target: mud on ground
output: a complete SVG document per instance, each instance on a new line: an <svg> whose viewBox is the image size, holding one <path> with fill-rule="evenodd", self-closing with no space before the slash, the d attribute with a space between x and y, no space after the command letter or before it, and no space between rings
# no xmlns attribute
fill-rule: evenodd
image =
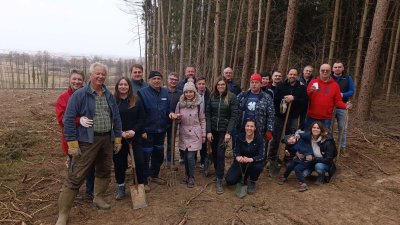
<svg viewBox="0 0 400 225"><path fill-rule="evenodd" d="M289 183L281 186L263 172L257 185L257 194L240 199L236 197L234 188L226 188L224 194L217 196L211 176L205 179L197 168L195 188L189 189L179 183L185 169L180 166L177 175L177 184L174 188L152 184L153 190L147 194L149 208L132 211L130 195L121 201L114 200L116 186L113 180L108 191L107 200L111 202L112 210L104 211L95 209L88 200L76 201L71 212L69 224L225 224L399 224L400 194L400 108L378 99L373 103L373 121L358 121L352 113L348 141L348 148L351 158L341 158L338 164L340 174L334 182L320 186L314 185L312 180L308 181L310 189L302 194L297 191L298 184L293 174L289 178ZM66 157L62 155L60 140L61 133L56 120L54 102L61 91L51 90L0 90L0 224L54 224L57 218L57 200L61 186L66 175L65 164ZM166 177L168 171L165 167L160 175ZM227 168L232 160L227 157ZM127 183L133 182L130 178Z"/></svg>

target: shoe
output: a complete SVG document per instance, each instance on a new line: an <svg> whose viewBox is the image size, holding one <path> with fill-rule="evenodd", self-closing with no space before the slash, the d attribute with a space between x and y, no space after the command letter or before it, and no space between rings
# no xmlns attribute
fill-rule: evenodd
<svg viewBox="0 0 400 225"><path fill-rule="evenodd" d="M204 164L200 164L199 168L200 167L202 169L204 169Z"/></svg>
<svg viewBox="0 0 400 225"><path fill-rule="evenodd" d="M147 184L145 184L144 187L145 193L147 193L151 191L151 189L149 185Z"/></svg>
<svg viewBox="0 0 400 225"><path fill-rule="evenodd" d="M255 193L256 191L256 183L255 181L251 181L250 179L247 189L247 193L250 194L250 195Z"/></svg>
<svg viewBox="0 0 400 225"><path fill-rule="evenodd" d="M75 200L81 201L82 199L83 201L83 196L79 193L81 192L77 192L76 197L75 195Z"/></svg>
<svg viewBox="0 0 400 225"><path fill-rule="evenodd" d="M222 179L217 178L216 181L216 193L219 194L223 194L224 192L222 181Z"/></svg>
<svg viewBox="0 0 400 225"><path fill-rule="evenodd" d="M187 184L189 179L188 177L185 177L181 180L181 184Z"/></svg>
<svg viewBox="0 0 400 225"><path fill-rule="evenodd" d="M125 196L125 185L118 185L118 191L115 198L117 200L122 200Z"/></svg>
<svg viewBox="0 0 400 225"><path fill-rule="evenodd" d="M195 178L192 177L188 178L187 185L188 188L193 188L195 186L194 179Z"/></svg>
<svg viewBox="0 0 400 225"><path fill-rule="evenodd" d="M288 179L284 177L280 177L279 179L278 177L278 183L279 185L283 185L283 184L288 182Z"/></svg>
<svg viewBox="0 0 400 225"><path fill-rule="evenodd" d="M66 225L68 221L69 214L73 204L73 202L78 192L70 189L64 188L60 194L58 201L59 213L58 219L56 223L56 225Z"/></svg>
<svg viewBox="0 0 400 225"><path fill-rule="evenodd" d="M309 189L308 188L308 187L306 183L301 183L299 189L298 190L299 192L303 192Z"/></svg>
<svg viewBox="0 0 400 225"><path fill-rule="evenodd" d="M100 178L96 177L95 179L94 186L94 195L93 204L96 208L104 210L108 210L111 208L110 204L109 204L105 202L103 197L105 194L108 187L110 181L109 178Z"/></svg>
<svg viewBox="0 0 400 225"><path fill-rule="evenodd" d="M93 200L94 196L93 192L86 192L85 194L85 198L88 199Z"/></svg>
<svg viewBox="0 0 400 225"><path fill-rule="evenodd" d="M164 179L157 177L152 177L151 180L153 182L160 185L166 185L167 183Z"/></svg>
<svg viewBox="0 0 400 225"><path fill-rule="evenodd" d="M212 181L215 182L217 182L217 177L215 176Z"/></svg>
<svg viewBox="0 0 400 225"><path fill-rule="evenodd" d="M315 183L317 185L322 185L324 183L325 179L325 175L321 174L323 175L318 175L317 179Z"/></svg>

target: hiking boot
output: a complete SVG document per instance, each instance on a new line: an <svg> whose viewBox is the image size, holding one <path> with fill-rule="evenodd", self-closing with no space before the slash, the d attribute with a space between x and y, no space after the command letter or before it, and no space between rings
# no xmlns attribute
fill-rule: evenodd
<svg viewBox="0 0 400 225"><path fill-rule="evenodd" d="M204 169L204 164L200 164L199 168L200 167L202 169Z"/></svg>
<svg viewBox="0 0 400 225"><path fill-rule="evenodd" d="M299 192L303 192L309 189L308 188L308 187L306 183L301 183L299 189L298 190Z"/></svg>
<svg viewBox="0 0 400 225"><path fill-rule="evenodd" d="M115 198L117 200L122 200L125 196L125 186L124 184L122 185L118 185L118 191Z"/></svg>
<svg viewBox="0 0 400 225"><path fill-rule="evenodd" d="M318 175L317 180L315 182L316 185L322 185L324 183L325 179L325 175L321 174L323 175Z"/></svg>
<svg viewBox="0 0 400 225"><path fill-rule="evenodd" d="M251 181L250 179L247 189L247 193L250 194L254 194L256 191L256 183L255 181Z"/></svg>
<svg viewBox="0 0 400 225"><path fill-rule="evenodd" d="M181 181L181 184L188 184L189 177L188 179L188 177L184 177Z"/></svg>
<svg viewBox="0 0 400 225"><path fill-rule="evenodd" d="M56 223L56 225L66 225L68 220L69 214L73 204L73 202L77 194L77 191L66 188L63 188L62 192L61 192L58 200L59 214L58 219Z"/></svg>
<svg viewBox="0 0 400 225"><path fill-rule="evenodd" d="M85 198L88 199L93 200L94 197L93 192L86 192L85 194Z"/></svg>
<svg viewBox="0 0 400 225"><path fill-rule="evenodd" d="M160 185L166 185L167 184L166 180L163 179L158 177L152 177L151 180L153 182Z"/></svg>
<svg viewBox="0 0 400 225"><path fill-rule="evenodd" d="M216 193L219 194L223 194L224 192L222 181L222 179L217 178L216 181Z"/></svg>
<svg viewBox="0 0 400 225"><path fill-rule="evenodd" d="M151 189L149 185L147 184L145 184L144 187L145 193L147 193L151 191Z"/></svg>
<svg viewBox="0 0 400 225"><path fill-rule="evenodd" d="M217 181L218 178L215 176L212 181L214 182L218 182Z"/></svg>
<svg viewBox="0 0 400 225"><path fill-rule="evenodd" d="M187 185L188 188L193 188L195 186L194 179L195 178L192 177L188 178Z"/></svg>
<svg viewBox="0 0 400 225"><path fill-rule="evenodd" d="M78 191L75 197L75 201L76 200L80 201L83 200L83 196L81 195L79 191Z"/></svg>
<svg viewBox="0 0 400 225"><path fill-rule="evenodd" d="M184 164L184 159L182 158L179 159L179 164L182 165Z"/></svg>
<svg viewBox="0 0 400 225"><path fill-rule="evenodd" d="M278 183L279 185L283 185L283 184L288 182L288 179L284 177L280 177L279 179L278 177Z"/></svg>
<svg viewBox="0 0 400 225"><path fill-rule="evenodd" d="M100 209L107 210L111 208L110 204L109 204L105 202L103 197L106 192L107 189L110 181L109 182L109 178L100 178L96 177L95 179L94 186L94 195L93 204L96 208Z"/></svg>

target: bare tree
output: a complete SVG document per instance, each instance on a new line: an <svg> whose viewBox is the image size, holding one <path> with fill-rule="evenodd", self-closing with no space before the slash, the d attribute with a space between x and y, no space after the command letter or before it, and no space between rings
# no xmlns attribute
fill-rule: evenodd
<svg viewBox="0 0 400 225"><path fill-rule="evenodd" d="M271 6L271 0L267 0L266 12L265 17L264 25L263 38L261 56L260 71L264 71L266 70L267 62L267 45L269 29L269 22Z"/></svg>
<svg viewBox="0 0 400 225"><path fill-rule="evenodd" d="M241 79L241 89L245 91L247 84L247 78L249 74L249 64L250 60L251 44L252 31L253 19L254 11L253 4L253 0L249 0L248 3L247 23L246 30L245 53L244 51L244 54L243 67Z"/></svg>
<svg viewBox="0 0 400 225"><path fill-rule="evenodd" d="M205 31L204 46L203 63L203 67L202 71L204 76L207 77L208 73L207 68L208 50L209 40L209 29L211 17L211 12L212 0L210 0L208 1L207 12L206 24Z"/></svg>
<svg viewBox="0 0 400 225"><path fill-rule="evenodd" d="M374 15L371 33L366 57L363 70L364 72L358 99L357 112L360 120L364 120L369 119L372 103L372 99L373 85L375 82L375 78L377 70L379 56L383 39L385 25L385 21L389 5L389 0L377 0L377 3Z"/></svg>
<svg viewBox="0 0 400 225"><path fill-rule="evenodd" d="M332 26L332 31L330 45L328 63L331 64L332 64L334 59L333 60L335 48L336 42L336 36L338 20L339 16L339 12L340 0L336 0L335 3L335 8L333 21Z"/></svg>
<svg viewBox="0 0 400 225"><path fill-rule="evenodd" d="M390 70L386 95L386 101L388 104L389 100L391 91L392 82L394 74L396 64L396 60L398 49L399 42L400 38L400 16L398 20L398 25L396 33L395 44L394 43L393 53ZM395 30L391 31L394 32L394 31ZM389 64L389 62L386 63Z"/></svg>
<svg viewBox="0 0 400 225"><path fill-rule="evenodd" d="M220 13L220 0L215 0L216 4L215 18L214 23L214 41L213 48L214 46L213 57L213 63L212 74L211 85L217 76L220 74L219 69L220 71L219 62L219 41Z"/></svg>
<svg viewBox="0 0 400 225"><path fill-rule="evenodd" d="M204 11L204 0L201 0L200 13L199 31L197 36L198 36L197 42L196 59L196 66L198 67L200 66L201 58L202 58L201 55L202 50L201 47L201 42L203 35L204 32L203 31ZM204 74L204 71L203 72Z"/></svg>
<svg viewBox="0 0 400 225"><path fill-rule="evenodd" d="M228 38L227 40L229 28L230 17L231 9L231 0L228 0L227 3L227 9L225 25L224 31L223 48L222 63L221 68L221 72L226 66L227 50Z"/></svg>
<svg viewBox="0 0 400 225"><path fill-rule="evenodd" d="M287 68L289 54L293 40L294 30L295 20L296 14L297 0L289 0L289 2L287 14L287 19L285 29L284 39L281 54L279 60L279 64L278 68L284 75Z"/></svg>
<svg viewBox="0 0 400 225"><path fill-rule="evenodd" d="M366 23L368 12L368 8L369 0L364 0L364 7L362 16L360 29L359 33L357 50L356 57L355 72L354 74L355 88L356 86L355 90L357 90L360 72L361 66L361 60L363 47L365 31Z"/></svg>
<svg viewBox="0 0 400 225"><path fill-rule="evenodd" d="M192 64L192 42L193 34L192 36L193 32L193 21L194 5L194 1L196 0L192 0L191 2L191 6L190 21L190 27L189 31L190 29L189 38L189 61L188 59L189 64Z"/></svg>
<svg viewBox="0 0 400 225"><path fill-rule="evenodd" d="M186 14L186 10L187 0L183 0L182 16L181 33L180 50L180 61L179 65L180 65L179 69L179 73L182 79L183 77L184 57L185 39L185 30Z"/></svg>
<svg viewBox="0 0 400 225"><path fill-rule="evenodd" d="M262 0L259 0L259 6L258 4L259 12L258 10L257 30L256 47L255 56L254 69L254 73L258 73L258 66L260 50L260 40L261 26L262 8Z"/></svg>
<svg viewBox="0 0 400 225"><path fill-rule="evenodd" d="M245 0L241 0L240 3L239 12L239 17L237 25L237 29L235 33L235 49L233 55L233 61L231 64L235 72L236 70L236 69L238 58L238 54L240 38L242 22L242 20L244 12L244 8Z"/></svg>
<svg viewBox="0 0 400 225"><path fill-rule="evenodd" d="M395 14L393 20L391 31L389 47L388 49L387 56L384 73L382 85L383 85L383 89L386 89L387 87L387 81L390 71L391 63L393 54L395 38L396 34L395 29L396 31L398 21L397 21L396 17L397 19L399 12L399 6L400 5L396 4Z"/></svg>

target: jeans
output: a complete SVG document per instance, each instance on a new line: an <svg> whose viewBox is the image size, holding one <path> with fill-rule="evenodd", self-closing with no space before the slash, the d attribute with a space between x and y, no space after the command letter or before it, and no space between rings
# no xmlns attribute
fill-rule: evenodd
<svg viewBox="0 0 400 225"><path fill-rule="evenodd" d="M344 124L345 126L344 133L342 138L341 149L344 150L345 150L346 146L346 138L348 126L348 121L345 120L347 110L343 109L336 108L336 118L338 125L338 142L339 142L343 127Z"/></svg>
<svg viewBox="0 0 400 225"><path fill-rule="evenodd" d="M329 165L324 163L316 163L316 164L304 170L303 174L305 178L306 177L309 176L315 170L318 174L319 175L324 175L326 171L327 173L329 169Z"/></svg>
<svg viewBox="0 0 400 225"><path fill-rule="evenodd" d="M331 129L331 122L333 122L329 119L322 120L318 119L315 119L310 117L306 117L305 122L305 131L309 131L312 123L315 121L319 121L323 123L324 127L328 129Z"/></svg>
<svg viewBox="0 0 400 225"><path fill-rule="evenodd" d="M159 176L160 168L164 160L164 144L165 132L161 133L147 133L147 139L143 141L144 163L145 173L144 175L147 181L147 177L152 176L150 177L156 178ZM151 168L150 165L150 160L151 162Z"/></svg>
<svg viewBox="0 0 400 225"><path fill-rule="evenodd" d="M284 176L286 179L293 170L295 171L295 174L299 182L304 183L305 177L303 173L309 166L310 164L311 163L303 160L300 160L296 158L290 162L285 172L284 171Z"/></svg>
<svg viewBox="0 0 400 225"><path fill-rule="evenodd" d="M187 177L194 177L195 171L195 156L197 153L197 151L188 151L187 148L184 152L185 158L185 172Z"/></svg>
<svg viewBox="0 0 400 225"><path fill-rule="evenodd" d="M168 127L166 132L167 138L167 162L171 162L171 144L172 134L171 136L172 132L172 125ZM174 134L175 140L176 142L177 127L177 123L175 126L175 132ZM176 149L175 150L176 152Z"/></svg>
<svg viewBox="0 0 400 225"><path fill-rule="evenodd" d="M244 173L246 169L246 164L241 164L241 166L240 167L239 163L235 160L232 164L227 173L225 178L227 185L234 185L241 181L242 175L242 173ZM251 181L257 181L264 167L264 162L255 162L248 164L247 170L245 174L244 181L248 177L249 177Z"/></svg>
<svg viewBox="0 0 400 225"><path fill-rule="evenodd" d="M275 117L274 128L273 137L272 141L270 145L270 149L268 157L268 159L275 161L276 159L277 154L280 141L281 141L281 137L284 124L285 118L277 117ZM298 122L298 118L288 118L288 119L285 131L285 135L292 134L294 134L297 128Z"/></svg>
<svg viewBox="0 0 400 225"><path fill-rule="evenodd" d="M224 175L225 163L225 158L226 146L224 142L224 140L226 132L222 132L212 131L213 139L211 144L212 150L212 154L214 161L214 166L216 175L218 179L222 179Z"/></svg>

